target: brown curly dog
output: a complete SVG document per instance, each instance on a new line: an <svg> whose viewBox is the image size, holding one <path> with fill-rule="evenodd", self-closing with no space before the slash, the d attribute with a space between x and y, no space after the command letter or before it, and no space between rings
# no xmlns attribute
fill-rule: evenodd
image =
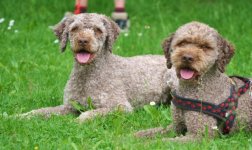
<svg viewBox="0 0 252 150"><path fill-rule="evenodd" d="M182 26L173 34L164 41L163 46L168 68L173 67L179 80L178 84L174 86L171 93L173 97L171 108L172 112L173 123L166 128L156 128L138 132L137 131L136 136L152 136L157 132L165 133L173 130L178 134L182 134L186 135L163 140L184 142L189 141L200 140L206 133L211 137L215 137L218 133L227 134L243 128L250 130L252 123L252 99L250 95L251 81L248 79L240 77L230 77L225 74L224 75L225 67L230 61L234 53L234 48L229 42L219 35L219 33L214 29L205 24L197 22L191 22Z"/></svg>
<svg viewBox="0 0 252 150"><path fill-rule="evenodd" d="M65 114L72 113L76 111L72 106L70 102L71 100L79 103L83 106L88 106L87 100L91 98L95 109L86 111L81 113L78 119L80 122L98 115L105 115L117 108L118 106L126 111L131 111L136 107L140 107L153 101L157 103L167 102L168 98L168 91L171 90L167 86L166 82L171 76L165 65L166 61L164 57L156 55L137 56L128 58L122 57L112 54L112 47L119 34L119 28L117 24L107 17L103 15L93 13L89 14L88 13L67 17L55 26L54 31L59 40L62 51L64 51L69 39L72 52L75 59L74 66L69 79L65 87L64 94L64 104L59 106L43 108L23 114L23 116L38 114L49 116L52 114Z"/></svg>

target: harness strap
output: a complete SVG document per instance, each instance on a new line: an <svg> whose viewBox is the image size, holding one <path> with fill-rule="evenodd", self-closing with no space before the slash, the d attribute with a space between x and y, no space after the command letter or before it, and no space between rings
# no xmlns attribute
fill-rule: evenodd
<svg viewBox="0 0 252 150"><path fill-rule="evenodd" d="M225 101L217 105L207 102L206 102L202 100L185 98L177 95L175 91L171 93L173 97L172 101L175 106L181 109L186 110L202 112L211 116L215 117L218 121L222 123L223 127L223 133L225 134L229 133L234 123L234 122L236 115L235 111L238 105L238 98L247 91L248 91L251 81L249 79L237 76L231 76L237 78L243 81L244 85L240 87L236 92L235 88L235 84L231 86L230 95Z"/></svg>

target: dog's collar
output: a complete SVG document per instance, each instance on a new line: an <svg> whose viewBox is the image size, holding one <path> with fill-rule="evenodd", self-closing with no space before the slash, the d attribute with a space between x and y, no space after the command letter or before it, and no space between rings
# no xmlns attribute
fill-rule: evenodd
<svg viewBox="0 0 252 150"><path fill-rule="evenodd" d="M244 85L237 89L236 91L234 83L232 84L230 92L230 96L223 102L217 105L208 102L204 102L204 100L185 98L177 95L175 91L171 93L172 97L173 97L172 102L175 106L181 109L186 110L202 112L209 115L215 117L218 121L218 125L222 126L222 130L223 134L228 134L233 126L236 115L236 109L238 105L238 98L247 91L249 90L249 85L250 87L251 82L249 79L237 76L233 76L230 78L234 77L238 78L244 82Z"/></svg>

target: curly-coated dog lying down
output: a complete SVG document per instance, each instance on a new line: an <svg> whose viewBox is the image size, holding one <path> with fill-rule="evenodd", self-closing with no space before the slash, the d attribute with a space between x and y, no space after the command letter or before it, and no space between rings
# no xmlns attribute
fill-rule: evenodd
<svg viewBox="0 0 252 150"><path fill-rule="evenodd" d="M150 55L125 58L112 54L112 47L119 34L119 27L110 19L104 15L94 14L81 14L68 17L64 19L55 27L54 31L57 37L59 38L62 51L64 51L69 39L75 61L74 66L69 79L65 87L64 94L64 104L59 106L38 109L24 114L24 116L38 114L49 116L53 113L56 114L65 114L72 113L76 111L69 101L72 100L76 101L82 105L87 107L87 99L90 97L94 106L96 109L91 110L81 113L78 119L81 121L91 118L97 115L104 115L118 107L126 111L132 111L133 108L142 106L152 101L166 103L169 89L165 81L170 77L166 67L166 60L161 56Z"/></svg>
<svg viewBox="0 0 252 150"><path fill-rule="evenodd" d="M137 132L135 136L153 136L156 132L165 133L172 130L179 134L185 134L185 136L167 139L165 140L186 142L187 141L200 140L204 133L208 132L207 134L211 137L215 137L219 133L225 134L236 131L245 127L245 129L251 130L252 120L252 108L251 85L251 81L248 79L234 76L230 77L224 74L225 67L230 61L234 53L234 48L228 41L221 37L217 31L205 24L197 22L192 22L182 26L173 34L164 41L163 47L167 61L168 68L173 67L175 69L178 80L179 80L178 85L173 86L172 93L173 98L171 107L173 122L166 128L156 128Z"/></svg>

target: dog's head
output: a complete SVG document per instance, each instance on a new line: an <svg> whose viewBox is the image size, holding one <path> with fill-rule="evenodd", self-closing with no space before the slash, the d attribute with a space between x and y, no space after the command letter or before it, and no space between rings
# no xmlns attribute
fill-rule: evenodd
<svg viewBox="0 0 252 150"><path fill-rule="evenodd" d="M70 41L70 45L75 57L76 61L81 64L87 64L93 62L97 56L106 53L112 53L112 47L114 42L117 38L119 34L120 30L117 24L107 17L106 16L92 13L88 14L86 13L84 14L74 15L65 18L54 27L54 32L60 42L60 46L63 53L66 48L67 42Z"/></svg>
<svg viewBox="0 0 252 150"><path fill-rule="evenodd" d="M218 68L221 72L225 72L225 67L230 61L234 53L234 49L232 45L226 40L220 36L216 30L212 28L205 24L197 22L192 22L182 26L174 33L166 39L163 43L163 48L167 62L167 67L170 68L173 66L175 67L177 75L179 79L189 81L193 81L197 80L212 68L214 67Z"/></svg>

